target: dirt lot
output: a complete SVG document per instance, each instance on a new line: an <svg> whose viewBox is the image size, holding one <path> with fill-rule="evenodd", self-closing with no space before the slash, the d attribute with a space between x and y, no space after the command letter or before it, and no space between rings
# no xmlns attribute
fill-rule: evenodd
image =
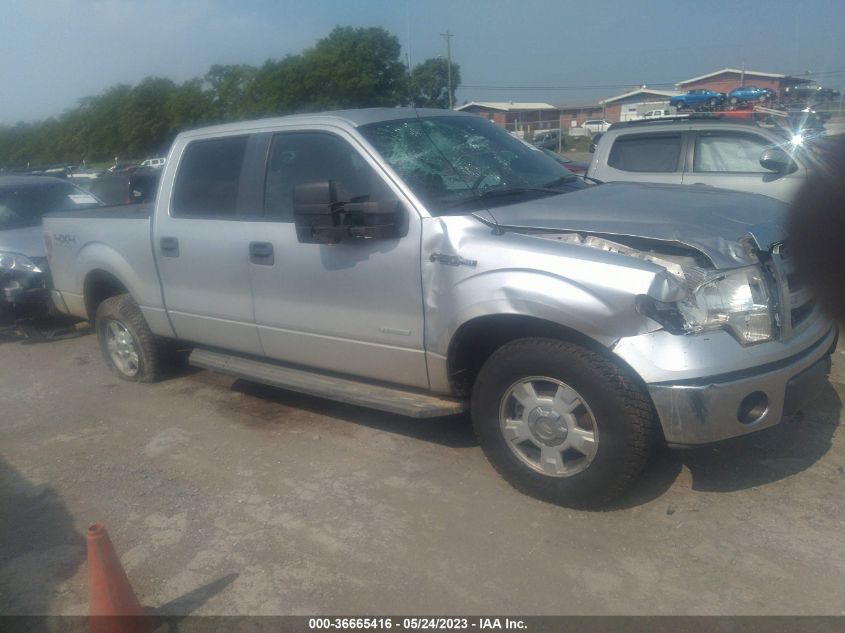
<svg viewBox="0 0 845 633"><path fill-rule="evenodd" d="M845 614L845 439L840 427L845 386L845 351L837 351L831 384L801 420L714 448L657 454L642 483L615 508L605 512L578 512L535 501L512 490L488 466L464 417L421 422L337 404L201 372L187 373L153 386L124 383L107 372L92 336L34 344L0 338L0 613L84 614L87 609L84 528L98 519L106 524L142 603L173 614L458 613L489 614Z"/></svg>

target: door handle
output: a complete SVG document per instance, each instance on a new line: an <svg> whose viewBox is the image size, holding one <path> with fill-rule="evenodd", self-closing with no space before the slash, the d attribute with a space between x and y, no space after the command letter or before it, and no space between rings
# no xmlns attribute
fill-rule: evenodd
<svg viewBox="0 0 845 633"><path fill-rule="evenodd" d="M250 262L259 265L274 265L274 251L272 243L266 242L250 242L249 247Z"/></svg>
<svg viewBox="0 0 845 633"><path fill-rule="evenodd" d="M172 257L179 257L180 252L178 239L175 237L162 237L160 240L160 251L163 256Z"/></svg>

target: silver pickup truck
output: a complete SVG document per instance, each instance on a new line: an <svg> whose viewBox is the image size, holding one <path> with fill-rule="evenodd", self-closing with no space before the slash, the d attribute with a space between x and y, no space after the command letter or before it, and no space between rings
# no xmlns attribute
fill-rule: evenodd
<svg viewBox="0 0 845 633"><path fill-rule="evenodd" d="M45 231L57 307L93 322L107 363L124 380L153 381L163 372L173 340L190 346L192 364L264 383L422 419L470 411L479 442L494 467L516 488L538 497L573 506L602 505L637 478L655 442L697 446L777 425L827 375L838 332L794 275L782 227L786 206L770 198L703 187L621 183L590 186L542 153L481 117L437 110L377 109L294 116L213 127L179 134L169 154L155 205L104 209L46 217Z"/></svg>

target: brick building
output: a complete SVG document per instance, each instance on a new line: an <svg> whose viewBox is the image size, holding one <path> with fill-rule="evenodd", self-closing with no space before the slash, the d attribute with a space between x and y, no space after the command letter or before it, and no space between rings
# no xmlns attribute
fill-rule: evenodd
<svg viewBox="0 0 845 633"><path fill-rule="evenodd" d="M639 88L620 95L604 99L595 104L576 106L561 106L561 128L566 129L576 128L582 125L585 121L593 119L604 119L611 122L616 122L641 118L647 111L664 107L668 108L669 99L679 93L675 91L657 90L644 87Z"/></svg>
<svg viewBox="0 0 845 633"><path fill-rule="evenodd" d="M523 132L529 129L533 131L544 129L558 129L560 122L560 110L556 107L547 103L529 102L469 102L454 109L485 117L511 132Z"/></svg>

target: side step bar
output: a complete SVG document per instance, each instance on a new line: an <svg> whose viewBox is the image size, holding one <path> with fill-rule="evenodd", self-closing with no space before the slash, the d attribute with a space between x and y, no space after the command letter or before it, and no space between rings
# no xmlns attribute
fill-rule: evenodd
<svg viewBox="0 0 845 633"><path fill-rule="evenodd" d="M251 359L215 351L196 348L190 354L189 363L195 366L273 386L324 398L415 418L430 418L457 414L468 410L467 401L337 377L264 361Z"/></svg>

